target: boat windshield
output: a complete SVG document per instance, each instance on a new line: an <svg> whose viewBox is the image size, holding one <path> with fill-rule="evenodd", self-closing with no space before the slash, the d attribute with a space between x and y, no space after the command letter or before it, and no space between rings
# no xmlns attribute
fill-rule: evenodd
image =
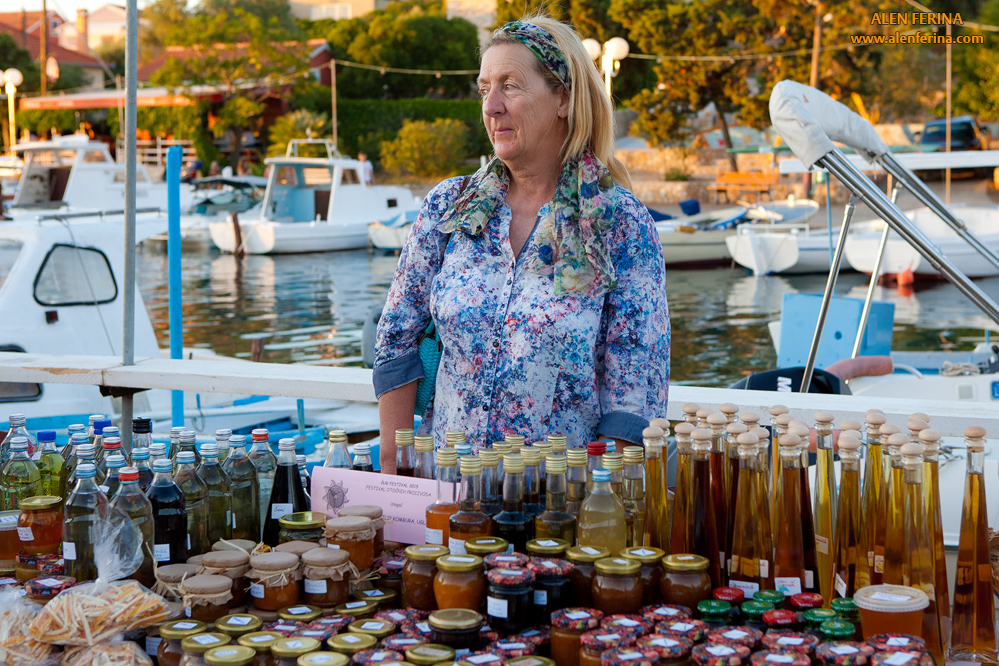
<svg viewBox="0 0 999 666"><path fill-rule="evenodd" d="M0 240L0 287L1 289L18 257L22 247L22 243L8 240Z"/></svg>
<svg viewBox="0 0 999 666"><path fill-rule="evenodd" d="M311 222L317 219L326 220L330 201L331 186L333 181L333 167L295 164L290 165L275 165L270 189L265 207L270 219L281 222Z"/></svg>

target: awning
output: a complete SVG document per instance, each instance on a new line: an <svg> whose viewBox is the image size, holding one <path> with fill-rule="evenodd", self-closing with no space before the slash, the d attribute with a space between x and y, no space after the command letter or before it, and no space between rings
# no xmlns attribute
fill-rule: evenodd
<svg viewBox="0 0 999 666"><path fill-rule="evenodd" d="M87 109L118 108L124 103L125 89L119 90L101 90L40 97L22 97L19 101L19 110ZM137 94L137 107L191 106L195 103L191 98L164 87L138 89ZM214 101L221 101L222 97L218 88L211 86L195 86L191 93L201 98L210 98Z"/></svg>

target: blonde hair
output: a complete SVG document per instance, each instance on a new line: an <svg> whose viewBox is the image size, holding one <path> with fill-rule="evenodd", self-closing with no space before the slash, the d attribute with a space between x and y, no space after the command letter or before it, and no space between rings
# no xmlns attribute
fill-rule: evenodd
<svg viewBox="0 0 999 666"><path fill-rule="evenodd" d="M543 14L531 14L519 20L543 28L551 34L565 58L572 84L569 90L569 110L567 120L567 135L562 148L562 161L580 158L588 146L600 161L607 166L614 181L630 191L632 184L628 170L614 155L614 111L598 72L576 32L571 26ZM536 58L537 69L545 78L554 92L564 91L565 87L541 60ZM497 30L481 50L480 55L493 45L505 43L522 44L518 40Z"/></svg>

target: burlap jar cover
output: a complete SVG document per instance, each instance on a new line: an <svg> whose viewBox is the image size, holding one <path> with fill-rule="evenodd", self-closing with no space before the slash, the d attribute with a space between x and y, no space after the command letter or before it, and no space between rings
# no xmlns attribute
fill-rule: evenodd
<svg viewBox="0 0 999 666"><path fill-rule="evenodd" d="M226 576L212 575L196 575L185 579L181 585L183 596L183 603L185 608L190 608L195 606L220 605L227 604L232 600L231 587L231 579Z"/></svg>
<svg viewBox="0 0 999 666"><path fill-rule="evenodd" d="M189 564L173 564L169 565L154 567L154 575L156 583L151 591L171 601L180 601L183 595L181 585L185 579L197 574L197 567Z"/></svg>
<svg viewBox="0 0 999 666"><path fill-rule="evenodd" d="M233 580L237 580L246 576L250 570L250 557L245 551L237 550L224 550L205 553L197 569L196 574L221 575L226 576Z"/></svg>
<svg viewBox="0 0 999 666"><path fill-rule="evenodd" d="M352 574L356 577L357 571L350 561L347 552L320 548L309 551L302 556L303 570L304 577L308 580L325 580L339 581Z"/></svg>
<svg viewBox="0 0 999 666"><path fill-rule="evenodd" d="M371 520L376 531L384 528L385 524L382 508L375 505L355 505L341 508L337 513L338 517L364 517Z"/></svg>
<svg viewBox="0 0 999 666"><path fill-rule="evenodd" d="M266 587L277 587L286 585L291 582L301 580L301 576L299 557L293 553L279 552L271 552L253 556L250 561L250 570L248 574L248 578Z"/></svg>
<svg viewBox="0 0 999 666"><path fill-rule="evenodd" d="M347 516L329 519L326 523L323 534L328 544L332 541L358 541L373 540L376 532L372 520L362 516Z"/></svg>

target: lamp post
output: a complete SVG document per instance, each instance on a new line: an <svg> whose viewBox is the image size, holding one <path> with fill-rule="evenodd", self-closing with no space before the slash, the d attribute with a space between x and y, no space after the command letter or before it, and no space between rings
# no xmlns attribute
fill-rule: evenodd
<svg viewBox="0 0 999 666"><path fill-rule="evenodd" d="M17 68L9 68L0 74L0 82L5 83L5 90L8 101L9 125L9 144L10 154L14 156L14 147L16 143L15 110L15 98L17 86L23 84L23 74Z"/></svg>
<svg viewBox="0 0 999 666"><path fill-rule="evenodd" d="M612 95L611 90L611 79L618 74L620 67L620 61L627 57L630 49L628 42L624 39L619 37L613 37L601 46L595 39L583 39L583 44L591 58L595 61L600 57L601 67L604 77L606 91L609 99Z"/></svg>

